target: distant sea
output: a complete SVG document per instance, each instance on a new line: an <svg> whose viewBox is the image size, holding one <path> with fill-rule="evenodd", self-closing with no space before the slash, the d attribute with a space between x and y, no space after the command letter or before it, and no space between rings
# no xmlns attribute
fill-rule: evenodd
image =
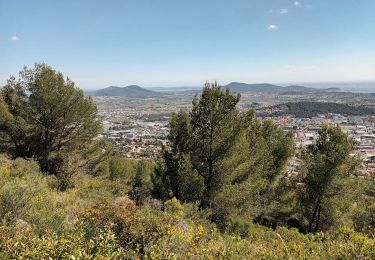
<svg viewBox="0 0 375 260"><path fill-rule="evenodd" d="M373 82L333 82L311 83L291 83L285 84L286 83L278 84L282 86L295 85L299 85L307 87L320 88L339 88L343 91L359 93L375 93L375 81Z"/></svg>

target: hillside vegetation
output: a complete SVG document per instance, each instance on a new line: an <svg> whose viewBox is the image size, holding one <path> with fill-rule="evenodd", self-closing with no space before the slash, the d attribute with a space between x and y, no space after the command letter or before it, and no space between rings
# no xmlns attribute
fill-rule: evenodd
<svg viewBox="0 0 375 260"><path fill-rule="evenodd" d="M326 102L299 101L301 102L290 102L265 108L265 109L258 111L258 114L262 116L273 115L275 116L280 115L293 115L298 118L309 118L318 116L320 114L326 114L330 113L335 114L339 114L351 116L364 116L371 115L375 113L375 109L365 106L357 106L339 103Z"/></svg>
<svg viewBox="0 0 375 260"><path fill-rule="evenodd" d="M323 126L316 141L305 149L297 151L292 135L280 129L271 122L258 120L252 110L242 113L236 108L241 95L235 95L215 84L206 83L201 95L193 99L191 111L174 113L169 123L168 144L157 161L127 159L116 153L115 144L107 139L95 138L100 131L100 123L94 103L60 73L45 64L37 64L35 68L22 70L19 80L12 76L0 93L0 259L375 259L375 228L375 182L371 177L361 178L357 177L358 159L350 155L354 144L340 129ZM298 173L293 174L288 170L291 159L300 161Z"/></svg>
<svg viewBox="0 0 375 260"><path fill-rule="evenodd" d="M337 103L323 102L290 102L285 104L288 109L288 113L295 115L297 117L312 117L318 114L334 113L339 114L351 115L356 116L366 115L370 115L375 113L374 109L362 106L354 106L346 104Z"/></svg>

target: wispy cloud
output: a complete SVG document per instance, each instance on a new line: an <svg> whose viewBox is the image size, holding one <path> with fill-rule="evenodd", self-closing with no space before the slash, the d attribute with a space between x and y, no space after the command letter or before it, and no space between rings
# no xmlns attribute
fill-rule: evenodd
<svg viewBox="0 0 375 260"><path fill-rule="evenodd" d="M286 14L290 11L286 8L283 8L278 10L276 9L277 10L271 9L270 9L266 12L269 14L278 13L282 14Z"/></svg>
<svg viewBox="0 0 375 260"><path fill-rule="evenodd" d="M284 8L282 9L280 9L280 13L283 14L284 14L288 13L288 9Z"/></svg>
<svg viewBox="0 0 375 260"><path fill-rule="evenodd" d="M311 9L312 7L312 5L308 3L304 3L300 1L295 1L293 4L294 7L299 8Z"/></svg>
<svg viewBox="0 0 375 260"><path fill-rule="evenodd" d="M10 37L10 40L13 41L19 41L20 40L18 36L13 35L13 36Z"/></svg>
<svg viewBox="0 0 375 260"><path fill-rule="evenodd" d="M268 31L269 30L275 31L279 29L280 28L276 25L269 25L268 27Z"/></svg>

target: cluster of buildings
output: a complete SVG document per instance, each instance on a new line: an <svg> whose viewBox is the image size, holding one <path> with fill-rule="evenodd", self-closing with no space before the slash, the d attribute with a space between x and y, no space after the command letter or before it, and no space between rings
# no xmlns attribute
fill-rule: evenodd
<svg viewBox="0 0 375 260"><path fill-rule="evenodd" d="M375 173L375 117L371 116L346 116L346 115L327 113L329 114L323 114L310 118L296 118L290 115L273 117L267 118L273 121L285 130L293 132L297 146L301 148L305 147L318 138L318 132L323 124L334 126L339 126L344 133L345 133L355 141L355 149L353 155L357 155L361 160L360 172L367 175L370 174Z"/></svg>
<svg viewBox="0 0 375 260"><path fill-rule="evenodd" d="M160 153L162 146L166 144L166 138L168 134L167 122L169 118L159 114L156 116L146 111L122 111L103 112L99 112L103 119L103 125L104 129L102 136L108 137L113 140L116 144L117 151L130 158L156 158Z"/></svg>
<svg viewBox="0 0 375 260"><path fill-rule="evenodd" d="M99 113L103 120L104 128L102 135L110 138L114 141L119 152L130 158L157 158L162 148L167 142L167 137L169 132L168 125L168 121L171 113L183 109L187 109L185 103L179 107L168 103L162 103L150 105L146 99L145 104L140 102L124 105L123 100L118 100L113 98L109 100L102 98ZM326 124L340 127L342 131L355 140L355 155L359 156L362 161L360 171L363 174L371 174L375 172L375 117L370 115L368 116L352 116L330 113L322 114L309 118L298 118L292 115L283 114L278 112L279 107L275 106L270 106L262 102L240 103L240 110L246 110L253 107L256 111L266 112L263 118L271 120L287 131L293 132L297 146L301 148L305 147L317 139L319 130L323 124Z"/></svg>

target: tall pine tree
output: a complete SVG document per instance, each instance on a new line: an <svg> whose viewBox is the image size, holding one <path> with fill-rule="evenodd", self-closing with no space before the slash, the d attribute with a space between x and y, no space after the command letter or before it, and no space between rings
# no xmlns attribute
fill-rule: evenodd
<svg viewBox="0 0 375 260"><path fill-rule="evenodd" d="M97 115L97 108L90 97L85 97L82 90L78 89L72 81L45 64L36 64L33 69L25 69L20 72L20 78L11 77L6 85L1 89L0 114L5 115L6 119L0 118L0 129L3 139L2 143L13 157L35 157L38 161L43 172L57 173L63 162L63 156L80 148L97 135L101 128L101 122Z"/></svg>
<svg viewBox="0 0 375 260"><path fill-rule="evenodd" d="M315 232L328 229L338 223L342 214L349 211L352 206L353 200L347 198L355 191L356 181L354 175L358 162L357 158L350 155L353 149L354 142L344 133L337 127L333 127L323 126L319 132L319 136L317 140L306 148L303 155L302 180L304 188L301 194L301 206L308 225L307 232Z"/></svg>

